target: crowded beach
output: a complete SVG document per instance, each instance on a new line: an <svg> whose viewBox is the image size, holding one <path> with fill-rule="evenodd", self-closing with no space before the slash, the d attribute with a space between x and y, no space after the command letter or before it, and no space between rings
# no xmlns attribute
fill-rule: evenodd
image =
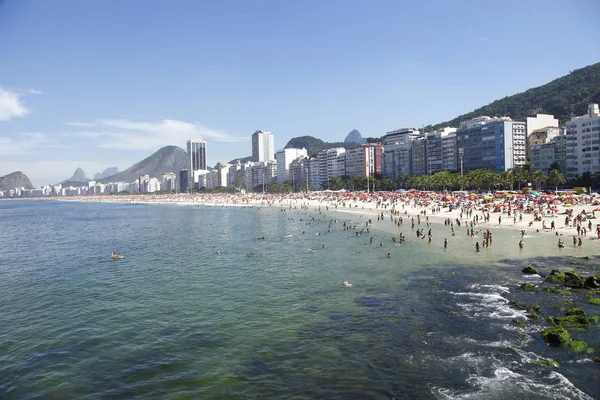
<svg viewBox="0 0 600 400"><path fill-rule="evenodd" d="M261 193L241 194L172 194L101 196L83 196L68 199L75 201L113 202L139 204L147 203L170 204L176 203L181 205L194 206L277 207L288 209L313 209L320 212L343 212L388 219L396 224L422 218L430 222L452 226L453 232L455 226L485 229L496 228L517 230L521 238L527 233L551 234L559 237L554 241L557 247L563 246L566 239L573 238L573 244L580 246L587 240L600 239L600 221L596 221L596 213L600 211L600 196L596 194L579 194L568 192L547 193L531 191L519 192L500 191L492 193L478 193L462 191L448 192L435 192L414 190L393 192L351 192L343 191L319 191L304 193L270 194Z"/></svg>

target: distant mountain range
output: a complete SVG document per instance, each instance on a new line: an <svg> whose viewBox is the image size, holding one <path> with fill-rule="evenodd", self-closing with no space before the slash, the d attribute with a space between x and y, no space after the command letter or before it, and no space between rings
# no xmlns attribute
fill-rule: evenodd
<svg viewBox="0 0 600 400"><path fill-rule="evenodd" d="M97 180L100 182L131 182L143 175L148 175L151 177L161 178L164 173L177 173L182 169L186 168L187 162L187 155L186 151L179 147L175 146L165 146L146 158L123 171L107 177Z"/></svg>
<svg viewBox="0 0 600 400"><path fill-rule="evenodd" d="M541 86L496 101L448 121L424 127L425 132L448 126L458 127L461 122L481 115L496 116L507 116L517 120L538 113L552 114L563 123L567 121L573 116L586 114L588 103L600 103L600 62L574 71L567 75ZM176 146L166 146L122 172L118 172L117 167L108 168L101 174L96 174L94 178L101 182L121 181L130 182L145 174L158 178L168 172L176 172L186 167L187 163L186 151ZM339 147L352 147L365 141L358 130L353 130L348 134L343 142L327 142L311 136L304 136L293 138L286 144L285 148L306 148L310 156L324 149ZM29 179L22 171L17 171L0 178L0 190L6 190L18 187L33 188ZM78 168L70 179L62 182L63 186L78 186L89 181L82 169ZM252 158L248 156L234 161L239 160L244 161ZM366 140L370 142L375 138L370 138Z"/></svg>
<svg viewBox="0 0 600 400"><path fill-rule="evenodd" d="M187 162L186 152L182 148L175 146L167 146L160 149L148 157L119 173L117 167L108 168L101 174L95 174L95 180L100 183L117 182L130 182L134 181L143 175L149 175L150 177L161 178L164 173L178 173L181 169L186 168ZM86 184L90 181L81 168L77 169L71 178L65 181L61 182L62 186L79 186Z"/></svg>
<svg viewBox="0 0 600 400"><path fill-rule="evenodd" d="M27 189L32 189L34 188L29 179L24 173L20 171L16 171L2 177L0 177L0 190L11 190L17 188L23 187Z"/></svg>
<svg viewBox="0 0 600 400"><path fill-rule="evenodd" d="M110 167L106 169L101 173L96 173L94 177L94 180L97 180L105 178L116 174L119 172L118 167Z"/></svg>

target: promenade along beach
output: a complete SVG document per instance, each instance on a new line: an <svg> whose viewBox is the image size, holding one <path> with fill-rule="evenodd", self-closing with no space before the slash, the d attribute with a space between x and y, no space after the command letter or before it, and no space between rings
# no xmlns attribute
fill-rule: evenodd
<svg viewBox="0 0 600 400"><path fill-rule="evenodd" d="M248 398L421 398L591 399L600 397L598 305L598 265L600 197L586 195L529 193L437 193L412 191L387 193L314 192L301 194L200 194L80 197L66 201L0 201L6 248L15 248L0 261L0 310L6 321L0 344L0 397L15 398L33 397ZM541 335L547 328L556 328L557 335ZM126 257L112 261L113 251Z"/></svg>

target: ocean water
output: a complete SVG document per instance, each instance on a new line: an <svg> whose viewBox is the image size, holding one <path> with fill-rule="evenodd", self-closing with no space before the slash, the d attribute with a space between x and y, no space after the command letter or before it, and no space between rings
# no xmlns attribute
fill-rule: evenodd
<svg viewBox="0 0 600 400"><path fill-rule="evenodd" d="M561 315L560 301L583 307L589 314L600 314L600 306L587 304L583 293L562 296L541 291L532 295L516 287L525 281L544 287L541 276L525 277L519 271L530 262L546 274L553 268L577 268L587 274L599 266L597 241L586 241L583 247L558 250L551 235L527 235L525 249L518 251L519 232L493 229L493 245L476 254L473 241L460 227L452 237L447 226L421 223L414 228L432 229L433 243L417 238L407 218L400 228L357 211L353 214L287 208L200 207L176 205L113 204L52 201L0 201L0 399L54 398L107 399L127 398L220 399L515 399L600 399L599 326L571 334L598 349L591 355L546 346L538 333L548 324L544 319L529 321L524 329L511 320L526 320L525 313L508 306L511 299L542 305L542 314ZM531 362L554 359L561 367L550 369ZM398 245L390 239L401 231L408 240ZM112 251L125 255L125 259L112 261ZM359 235L369 217L374 223ZM443 238L449 239L449 248L443 250ZM358 229L344 230L343 223Z"/></svg>

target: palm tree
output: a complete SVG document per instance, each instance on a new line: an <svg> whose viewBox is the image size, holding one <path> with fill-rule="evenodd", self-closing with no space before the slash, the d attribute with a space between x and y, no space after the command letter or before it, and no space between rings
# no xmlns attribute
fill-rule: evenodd
<svg viewBox="0 0 600 400"><path fill-rule="evenodd" d="M564 185L566 182L566 180L564 176L560 171L556 169L551 169L553 170L549 171L548 178L548 183L553 186L555 186L555 190L558 190L558 186Z"/></svg>
<svg viewBox="0 0 600 400"><path fill-rule="evenodd" d="M547 180L547 178L544 173L540 170L536 170L535 172L529 174L529 179L534 186L538 190L540 190L540 186Z"/></svg>

